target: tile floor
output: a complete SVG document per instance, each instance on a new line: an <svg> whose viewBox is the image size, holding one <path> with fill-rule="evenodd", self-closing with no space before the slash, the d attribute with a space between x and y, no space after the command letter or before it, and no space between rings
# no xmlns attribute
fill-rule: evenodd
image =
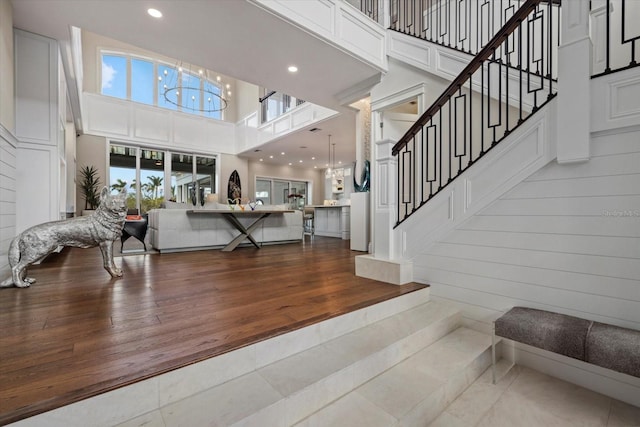
<svg viewBox="0 0 640 427"><path fill-rule="evenodd" d="M605 426L609 427L640 426L640 408L632 406L597 393L524 367L514 366L496 385L491 383L491 369L489 369L447 408L438 418L431 423L429 427L534 427ZM508 368L507 362L501 362L498 367L504 371Z"/></svg>

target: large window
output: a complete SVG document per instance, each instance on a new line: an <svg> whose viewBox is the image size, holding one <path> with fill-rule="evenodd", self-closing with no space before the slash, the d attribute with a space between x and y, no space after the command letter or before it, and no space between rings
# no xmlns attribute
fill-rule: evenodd
<svg viewBox="0 0 640 427"><path fill-rule="evenodd" d="M298 209L302 209L307 202L308 191L309 183L301 181L291 181L278 179L262 178L257 177L256 180L256 191L255 196L256 200L260 200L265 204L285 204Z"/></svg>
<svg viewBox="0 0 640 427"><path fill-rule="evenodd" d="M101 75L101 94L164 108L221 120L223 116L221 110L224 106L223 96L225 92L219 82L207 79L204 71L189 72L181 67L177 68L157 61L135 57L125 54L103 52L101 56L102 60Z"/></svg>
<svg viewBox="0 0 640 427"><path fill-rule="evenodd" d="M110 146L110 158L109 179L112 192L127 189L127 208L135 208L144 213L151 209L161 207L165 200L181 203L199 204L207 200L207 195L216 192L216 157L178 153L148 148L129 146L113 142ZM168 189L166 182L171 183Z"/></svg>

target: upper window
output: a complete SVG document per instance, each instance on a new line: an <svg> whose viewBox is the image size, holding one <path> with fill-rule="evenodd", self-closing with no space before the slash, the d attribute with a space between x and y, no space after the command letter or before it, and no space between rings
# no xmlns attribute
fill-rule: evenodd
<svg viewBox="0 0 640 427"><path fill-rule="evenodd" d="M125 54L102 53L101 82L101 94L146 104L221 120L223 103L222 96L225 92L219 84L205 78L202 72L195 74L152 60L136 58Z"/></svg>
<svg viewBox="0 0 640 427"><path fill-rule="evenodd" d="M102 78L101 93L105 95L121 98L127 98L127 58L123 56L111 55L105 55L102 56Z"/></svg>

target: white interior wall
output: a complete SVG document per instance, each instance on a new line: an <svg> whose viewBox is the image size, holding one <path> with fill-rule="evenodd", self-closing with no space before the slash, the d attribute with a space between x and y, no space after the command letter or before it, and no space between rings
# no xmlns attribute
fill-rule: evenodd
<svg viewBox="0 0 640 427"><path fill-rule="evenodd" d="M108 160L107 157L106 138L98 136L84 134L77 138L76 147L76 162L77 172L85 166L94 166L98 171L101 187L107 185ZM85 201L80 190L76 189L75 207L76 215L80 215L85 206ZM76 181L79 186L79 179L76 175Z"/></svg>
<svg viewBox="0 0 640 427"><path fill-rule="evenodd" d="M12 9L10 0L0 0L0 281L9 275L9 269L7 256L9 244L15 235L16 219L16 154L17 142L14 135L15 130L14 107L14 62Z"/></svg>
<svg viewBox="0 0 640 427"><path fill-rule="evenodd" d="M591 147L593 157L589 162L562 166L553 161L447 235L441 241L414 256L414 280L431 284L431 296L460 303L467 325L489 332L492 319L513 306L520 305L558 312L640 330L640 144L640 129L613 135L603 135L592 138ZM544 362L554 357L549 354L519 347L516 360L640 406L640 379L635 379L564 358L557 364ZM634 387L635 397L628 396L628 384Z"/></svg>
<svg viewBox="0 0 640 427"><path fill-rule="evenodd" d="M227 203L228 188L228 184L230 176L235 169L237 171L240 178L241 190L241 198L248 198L251 193L250 192L249 165L247 160L234 155L221 154L220 159L218 198L219 203Z"/></svg>
<svg viewBox="0 0 640 427"><path fill-rule="evenodd" d="M0 0L0 124L10 132L15 133L14 85L14 43L12 13L12 6L10 0Z"/></svg>

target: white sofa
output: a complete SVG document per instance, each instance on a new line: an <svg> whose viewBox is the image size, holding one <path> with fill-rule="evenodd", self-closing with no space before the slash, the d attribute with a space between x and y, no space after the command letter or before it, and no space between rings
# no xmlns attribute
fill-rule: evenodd
<svg viewBox="0 0 640 427"><path fill-rule="evenodd" d="M190 205L179 205L178 209L174 206L168 209L154 209L149 212L149 230L151 245L160 252L168 252L222 248L240 233L220 215L212 214L187 214L187 210L210 209L229 209L228 205L207 204L203 207L194 207ZM271 244L301 241L303 237L303 220L301 211L294 211L281 214L273 214L266 218L260 226L253 231L252 236L258 243ZM239 218L246 228L257 218L253 215ZM283 206L260 206L257 210L285 210ZM252 244L246 240L241 245Z"/></svg>

